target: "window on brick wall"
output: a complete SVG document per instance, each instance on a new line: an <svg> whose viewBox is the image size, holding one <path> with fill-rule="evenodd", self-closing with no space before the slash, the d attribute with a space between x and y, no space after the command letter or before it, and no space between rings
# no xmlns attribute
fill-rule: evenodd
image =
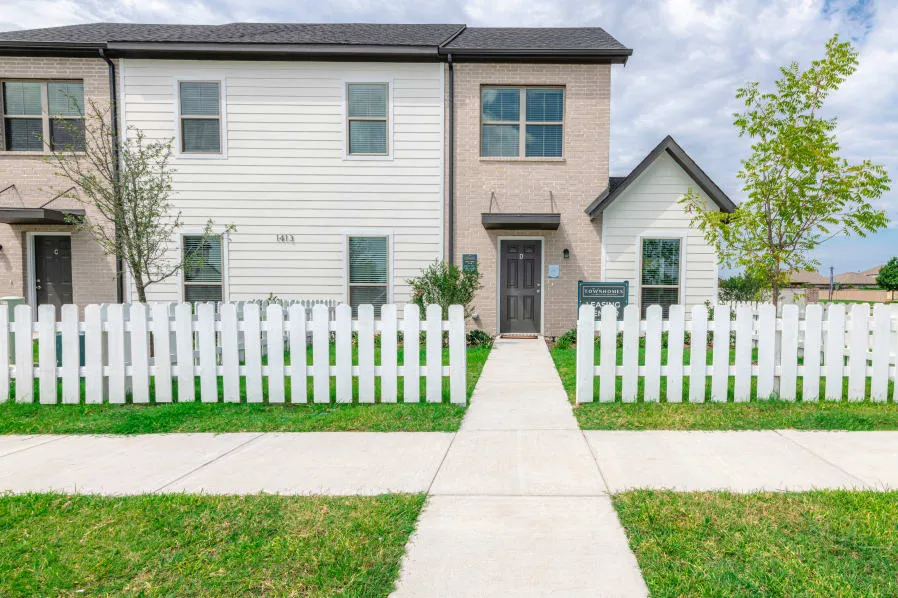
<svg viewBox="0 0 898 598"><path fill-rule="evenodd" d="M564 89L557 87L483 87L481 91L481 157L496 157L557 158L563 156L564 124Z"/></svg>
<svg viewBox="0 0 898 598"><path fill-rule="evenodd" d="M0 108L3 120L3 150L8 151L82 151L84 147L84 98L83 83L79 81L3 81L0 96Z"/></svg>

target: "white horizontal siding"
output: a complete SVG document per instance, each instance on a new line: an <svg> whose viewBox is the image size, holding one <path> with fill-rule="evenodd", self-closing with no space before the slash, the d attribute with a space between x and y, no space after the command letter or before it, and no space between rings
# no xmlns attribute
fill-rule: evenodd
<svg viewBox="0 0 898 598"><path fill-rule="evenodd" d="M200 230L211 217L217 226L236 225L228 244L227 282L229 299L250 299L269 295L345 299L345 233L375 230L392 235L393 301L404 302L409 298L406 282L442 252L442 69L435 64L321 62L264 62L125 60L123 70L124 113L128 126L140 128L150 139L170 139L175 133L177 114L176 79L222 79L226 85L227 159L174 159L173 202L187 229ZM346 80L392 82L393 160L344 160L343 86ZM151 287L149 300L173 300L179 297L180 277ZM295 243L277 243L277 234L293 234ZM177 258L177 241L170 244L172 259Z"/></svg>
<svg viewBox="0 0 898 598"><path fill-rule="evenodd" d="M639 305L640 295L638 269L639 265L640 237L662 236L673 234L685 236L686 242L681 257L685 262L682 267L682 281L681 296L688 307L716 299L717 283L717 256L713 248L707 244L701 232L691 225L691 218L684 210L679 201L690 187L699 193L707 206L716 207L679 165L665 152L630 185L616 201L604 211L603 236L605 255L604 281L630 281L631 302Z"/></svg>

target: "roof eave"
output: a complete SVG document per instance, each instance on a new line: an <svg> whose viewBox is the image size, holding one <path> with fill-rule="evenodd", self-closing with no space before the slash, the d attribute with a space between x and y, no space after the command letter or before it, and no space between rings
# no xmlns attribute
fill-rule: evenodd
<svg viewBox="0 0 898 598"><path fill-rule="evenodd" d="M456 48L444 46L439 47L439 54L444 55L452 54L454 60L485 61L543 61L566 62L613 63L625 64L634 51L630 49L567 49L563 48L543 49L498 49Z"/></svg>
<svg viewBox="0 0 898 598"><path fill-rule="evenodd" d="M41 56L80 57L97 57L98 50L106 48L106 44L100 42L80 43L41 42L0 40L0 55Z"/></svg>
<svg viewBox="0 0 898 598"><path fill-rule="evenodd" d="M192 58L275 59L283 60L310 59L317 58L339 60L374 60L386 58L394 60L440 61L436 46L406 46L331 44L276 44L185 42L109 42L107 45L110 56L119 57L151 57L168 58L188 56Z"/></svg>

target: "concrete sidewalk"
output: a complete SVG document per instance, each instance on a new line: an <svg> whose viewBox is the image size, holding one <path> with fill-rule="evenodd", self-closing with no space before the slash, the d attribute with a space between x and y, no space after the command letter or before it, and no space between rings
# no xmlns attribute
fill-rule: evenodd
<svg viewBox="0 0 898 598"><path fill-rule="evenodd" d="M394 596L399 597L645 596L647 590L589 446L579 429L558 376L543 340L498 340L483 370L468 411L431 488L431 494L408 545Z"/></svg>

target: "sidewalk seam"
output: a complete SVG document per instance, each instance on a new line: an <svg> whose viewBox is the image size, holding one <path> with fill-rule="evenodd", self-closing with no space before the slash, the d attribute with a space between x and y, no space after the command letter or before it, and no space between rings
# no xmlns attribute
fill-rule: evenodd
<svg viewBox="0 0 898 598"><path fill-rule="evenodd" d="M775 434L797 446L816 458L851 478L855 479L867 488L874 488L874 486L858 476L837 465L824 457L818 454L806 446L796 440L781 433L781 430L774 430Z"/></svg>
<svg viewBox="0 0 898 598"><path fill-rule="evenodd" d="M25 447L0 455L0 459L13 455L21 453L51 443L71 437L71 435L62 435L44 441L37 444L32 445Z"/></svg>
<svg viewBox="0 0 898 598"><path fill-rule="evenodd" d="M606 491L606 494L610 497L612 494L610 487L600 465L596 454L593 447L586 436L584 430L580 429L581 437L586 444L598 472Z"/></svg>
<svg viewBox="0 0 898 598"><path fill-rule="evenodd" d="M444 464L447 457L458 434L458 430L453 434L449 444L441 459L439 464L426 489L426 496L432 496L432 487ZM467 407L466 412L464 417L467 417Z"/></svg>
<svg viewBox="0 0 898 598"><path fill-rule="evenodd" d="M218 455L185 473L167 482L151 493L157 493L174 484L179 481L184 479L213 463L256 441L267 434L264 432L260 432L255 436Z"/></svg>

